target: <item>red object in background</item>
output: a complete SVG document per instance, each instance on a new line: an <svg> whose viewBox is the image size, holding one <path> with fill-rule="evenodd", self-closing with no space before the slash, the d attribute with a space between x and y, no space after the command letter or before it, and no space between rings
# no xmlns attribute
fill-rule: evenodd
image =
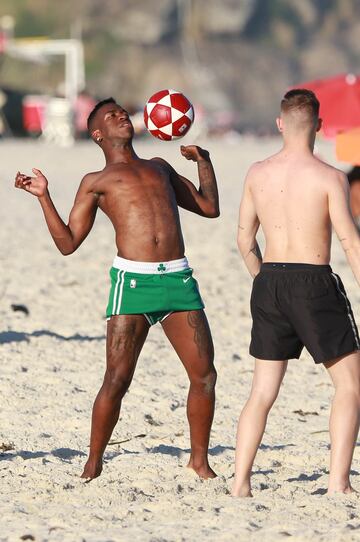
<svg viewBox="0 0 360 542"><path fill-rule="evenodd" d="M93 109L97 103L95 99L84 91L78 95L74 108L75 120L75 127L76 135L80 137L87 135L87 120L90 113Z"/></svg>
<svg viewBox="0 0 360 542"><path fill-rule="evenodd" d="M306 82L301 83L291 88L302 88L312 90L316 95L320 103L320 116L323 120L323 125L322 130L325 137L331 138L335 137L337 133L349 130L349 129L360 126L360 77L350 74L342 74L334 77Z"/></svg>
<svg viewBox="0 0 360 542"><path fill-rule="evenodd" d="M23 113L23 124L25 131L31 134L41 134L43 130L46 106L47 101L47 97L43 96L29 95L24 97L23 102L22 115Z"/></svg>
<svg viewBox="0 0 360 542"><path fill-rule="evenodd" d="M6 48L7 42L7 38L5 32L4 32L0 30L0 54L4 52Z"/></svg>

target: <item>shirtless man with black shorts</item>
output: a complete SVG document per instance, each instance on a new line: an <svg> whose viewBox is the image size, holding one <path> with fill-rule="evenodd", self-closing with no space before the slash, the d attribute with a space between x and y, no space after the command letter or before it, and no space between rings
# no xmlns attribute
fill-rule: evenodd
<svg viewBox="0 0 360 542"><path fill-rule="evenodd" d="M103 170L87 174L81 181L67 225L60 217L50 197L47 180L40 170L33 169L34 176L17 173L15 186L37 196L50 232L57 247L64 256L73 253L90 233L98 207L109 217L115 229L117 253L110 271L111 286L107 312L107 365L103 383L94 403L89 456L82 475L87 480L101 475L103 454L119 416L122 399L130 385L139 355L151 325L160 322L167 336L186 369L190 382L187 406L187 412L190 428L191 454L188 466L203 478L213 478L215 474L208 464L208 444L214 409L216 373L213 362L214 353L212 340L199 291L185 255L178 206L205 217L217 217L219 213L218 193L215 175L208 152L194 145L180 148L184 157L197 163L200 188L196 188L191 182L177 173L166 161L159 158L144 160L137 156L132 145L134 131L128 113L111 98L98 103L89 116L88 127L92 138L102 149L107 163Z"/></svg>
<svg viewBox="0 0 360 542"><path fill-rule="evenodd" d="M285 142L281 151L250 168L246 179L239 213L238 246L249 272L254 278L251 300L251 309L253 321L250 352L256 358L251 394L240 415L237 438L235 480L233 488L233 496L251 496L250 476L253 462L264 432L268 413L276 398L290 358L299 358L304 345L317 364L324 364L329 373L335 388L330 418L331 455L328 493L352 491L349 476L354 447L359 428L360 408L360 341L350 304L341 281L329 266L332 226L339 238L357 282L360 284L360 239L350 211L348 181L343 173L313 156L313 149L316 133L321 125L318 100L311 91L297 89L287 92L281 103L281 113L276 122ZM256 239L259 224L263 227L266 246L263 260Z"/></svg>

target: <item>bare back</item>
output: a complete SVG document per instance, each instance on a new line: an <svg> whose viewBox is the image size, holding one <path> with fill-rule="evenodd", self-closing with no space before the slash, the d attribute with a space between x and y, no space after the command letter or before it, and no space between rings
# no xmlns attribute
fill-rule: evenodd
<svg viewBox="0 0 360 542"><path fill-rule="evenodd" d="M360 284L359 235L350 211L349 186L345 174L320 160L313 155L316 132L321 129L322 122L319 116L319 102L314 93L306 89L294 89L287 92L281 102L280 115L276 120L277 126L283 138L283 148L276 154L261 162L256 163L251 167L245 180L239 215L238 236L238 246L250 273L254 277L259 273L262 261L271 262L305 263L319 265L329 264L331 253L331 235L333 227L340 241L355 275ZM256 239L256 234L261 223L266 243L263 259Z"/></svg>
<svg viewBox="0 0 360 542"><path fill-rule="evenodd" d="M329 187L334 181L339 172L310 154L302 155L291 155L284 150L277 154L253 166L249 180L249 189L251 193L257 216L262 227L266 242L264 261L285 262L301 262L315 264L328 264L330 260L331 234L331 224L328 199Z"/></svg>
<svg viewBox="0 0 360 542"><path fill-rule="evenodd" d="M284 147L280 152L251 166L246 178L240 206L237 244L250 273L254 278L260 270L261 262L287 262L325 265L330 262L332 228L336 232L358 283L360 284L360 241L359 234L350 210L349 185L345 174L313 156L310 149L301 152L295 148L290 151ZM263 258L256 240L256 234L261 224L266 243Z"/></svg>

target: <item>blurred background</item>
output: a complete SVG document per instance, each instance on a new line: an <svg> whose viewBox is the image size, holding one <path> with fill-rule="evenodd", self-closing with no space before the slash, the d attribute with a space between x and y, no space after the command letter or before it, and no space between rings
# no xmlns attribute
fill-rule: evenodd
<svg viewBox="0 0 360 542"><path fill-rule="evenodd" d="M229 130L240 132L253 131L261 135L274 132L274 117L278 109L279 99L288 87L306 81L344 73L360 73L360 2L356 0L109 0L103 2L88 0L53 2L49 0L0 0L0 77L3 135L38 135L43 130L46 113L51 117L71 115L75 123L73 137L85 137L84 118L95 99L113 96L132 112L141 111L147 98L160 88L174 88L183 91L192 101L207 130L218 135ZM69 100L68 107L61 99Z"/></svg>
<svg viewBox="0 0 360 542"><path fill-rule="evenodd" d="M278 113L280 99L286 90L294 85L312 88L321 100L321 116L325 119L323 136L333 139L337 158L348 165L349 181L354 188L353 203L357 198L356 216L360 216L360 147L360 41L360 2L356 0L110 0L104 2L85 0L54 2L47 0L0 0L0 138L17 137L39 138L64 146L72 145L77 139L87 139L86 119L97 100L112 96L130 112L137 134L145 138L151 138L143 124L143 108L148 98L159 89L172 88L182 91L194 104L196 121L191 137L196 140L198 136L236 141L244 135L267 136L275 133L274 119Z"/></svg>

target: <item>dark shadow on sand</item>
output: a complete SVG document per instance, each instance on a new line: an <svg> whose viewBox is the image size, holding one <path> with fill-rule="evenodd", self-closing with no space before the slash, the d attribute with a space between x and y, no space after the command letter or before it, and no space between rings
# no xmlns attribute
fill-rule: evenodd
<svg viewBox="0 0 360 542"><path fill-rule="evenodd" d="M20 450L16 452L12 451L13 452L1 452L0 455L0 461L10 460L10 461L18 457L20 457L24 460L42 458L50 454L49 453L40 451L38 452L33 452L24 450Z"/></svg>
<svg viewBox="0 0 360 542"><path fill-rule="evenodd" d="M306 473L301 473L298 477L292 478L287 479L288 482L307 481L314 481L320 478L325 474L323 473L314 473L310 475L304 474Z"/></svg>
<svg viewBox="0 0 360 542"><path fill-rule="evenodd" d="M161 445L146 449L148 453L156 454L160 453L161 454L168 455L179 458L185 453L190 453L190 449L182 449L178 447L170 446L161 444Z"/></svg>
<svg viewBox="0 0 360 542"><path fill-rule="evenodd" d="M68 448L58 448L60 449L55 449L51 451L51 455L52 455L64 461L68 462L75 457L86 457L86 453L81 451Z"/></svg>
<svg viewBox="0 0 360 542"><path fill-rule="evenodd" d="M104 457L104 461L110 461L119 456L124 455L138 455L142 453L142 452L135 451L131 451L123 448L121 448L121 450L110 452L105 452Z"/></svg>
<svg viewBox="0 0 360 542"><path fill-rule="evenodd" d="M265 476L269 474L273 474L275 471L273 469L269 469L267 470L261 470L253 471L252 474L257 475L262 474L260 475L265 475Z"/></svg>
<svg viewBox="0 0 360 542"><path fill-rule="evenodd" d="M185 454L190 454L191 450L189 449L184 449L177 447L161 444L161 445L149 448L146 448L146 453L153 454L158 454L169 455L173 457L181 458ZM144 453L137 451L132 451L121 447L121 450L105 452L104 459L105 462L110 461L121 455L138 455ZM221 454L228 450L233 451L236 449L233 447L229 447L218 445L213 448L209 449L209 456L216 456Z"/></svg>
<svg viewBox="0 0 360 542"><path fill-rule="evenodd" d="M29 342L28 334L21 332L10 331L6 332L0 332L0 344L4 344L14 342Z"/></svg>
<svg viewBox="0 0 360 542"><path fill-rule="evenodd" d="M272 446L264 444L261 444L259 448L261 449L259 450L281 450L290 447L294 447L297 445L290 443L289 444L277 445Z"/></svg>
<svg viewBox="0 0 360 542"><path fill-rule="evenodd" d="M81 451L68 448L61 448L57 449L54 449L48 452L40 451L35 452L23 450L7 452L0 452L0 461L4 461L6 460L10 461L20 456L23 460L43 458L47 456L53 456L68 462L75 457L82 456L82 457L88 455Z"/></svg>
<svg viewBox="0 0 360 542"><path fill-rule="evenodd" d="M311 495L325 495L327 493L327 489L325 488L318 488L318 489L311 493Z"/></svg>
<svg viewBox="0 0 360 542"><path fill-rule="evenodd" d="M148 453L152 453L156 454L158 453L166 455L170 455L174 457L180 458L184 453L188 454L192 451L189 449L182 449L178 447L170 446L161 444L161 445L150 448L147 449ZM223 453L228 450L233 451L235 450L235 448L221 445L218 445L213 448L209 449L208 454L211 456L217 456Z"/></svg>
<svg viewBox="0 0 360 542"><path fill-rule="evenodd" d="M41 337L45 336L55 338L62 341L100 341L105 340L105 335L91 337L91 336L76 334L67 337L51 331L47 330L38 330L31 333L21 332L12 331L0 332L0 344L4 344L14 342L29 342L31 337Z"/></svg>
<svg viewBox="0 0 360 542"><path fill-rule="evenodd" d="M213 456L217 456L227 451L235 451L235 448L231 446L226 446L218 445L214 447L209 449L209 455Z"/></svg>

